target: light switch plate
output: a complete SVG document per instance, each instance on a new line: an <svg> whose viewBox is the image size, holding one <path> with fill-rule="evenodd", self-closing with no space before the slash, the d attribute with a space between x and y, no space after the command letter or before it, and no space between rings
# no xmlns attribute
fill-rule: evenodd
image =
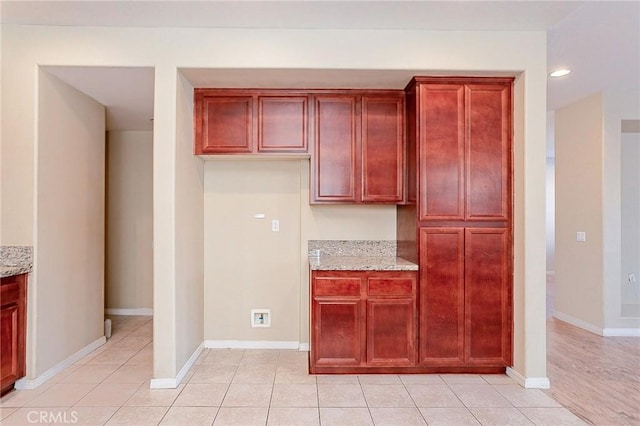
<svg viewBox="0 0 640 426"><path fill-rule="evenodd" d="M577 232L576 241L581 242L586 242L586 232L580 231Z"/></svg>

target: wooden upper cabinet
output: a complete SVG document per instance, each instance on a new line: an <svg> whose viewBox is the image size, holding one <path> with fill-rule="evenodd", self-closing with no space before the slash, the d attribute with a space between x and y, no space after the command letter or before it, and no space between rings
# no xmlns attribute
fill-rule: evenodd
<svg viewBox="0 0 640 426"><path fill-rule="evenodd" d="M360 93L353 91L349 93L318 95L314 97L315 118L314 123L315 155L313 159L312 186L311 203L398 203L404 200L405 166L404 93L396 91L369 91Z"/></svg>
<svg viewBox="0 0 640 426"><path fill-rule="evenodd" d="M419 166L420 174L419 220L464 220L464 151L465 143L464 86L460 84L425 84L419 86Z"/></svg>
<svg viewBox="0 0 640 426"><path fill-rule="evenodd" d="M423 78L413 88L415 99L409 98L409 103L417 109L416 118L419 193L418 221L509 221L511 214L511 107L511 79L494 78L460 79L443 80L436 78Z"/></svg>
<svg viewBox="0 0 640 426"><path fill-rule="evenodd" d="M196 89L194 97L195 120L195 153L200 155L215 154L282 153L306 153L308 149L308 95L297 91L222 89Z"/></svg>
<svg viewBox="0 0 640 426"><path fill-rule="evenodd" d="M363 96L362 101L362 202L399 202L403 200L405 147L404 138L404 96Z"/></svg>
<svg viewBox="0 0 640 426"><path fill-rule="evenodd" d="M510 216L511 166L511 84L470 84L465 87L467 126L466 167L466 220L508 221Z"/></svg>
<svg viewBox="0 0 640 426"><path fill-rule="evenodd" d="M252 149L253 117L253 96L216 95L200 91L195 91L195 102L196 154L237 153L250 153Z"/></svg>
<svg viewBox="0 0 640 426"><path fill-rule="evenodd" d="M348 95L342 96L323 95L315 97L315 149L313 193L313 201L320 202L325 201L334 202L338 201L356 203L359 198L359 185L356 185L358 168L357 159L357 153L359 149L359 124L357 118L357 97Z"/></svg>
<svg viewBox="0 0 640 426"><path fill-rule="evenodd" d="M258 96L258 137L257 152L307 152L308 146L307 118L308 104L308 96Z"/></svg>

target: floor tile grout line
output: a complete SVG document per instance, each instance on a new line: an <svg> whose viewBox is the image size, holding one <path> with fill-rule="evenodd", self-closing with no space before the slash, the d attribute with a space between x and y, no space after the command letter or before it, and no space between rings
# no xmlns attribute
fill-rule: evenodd
<svg viewBox="0 0 640 426"><path fill-rule="evenodd" d="M271 386L271 392L269 401L269 405L267 409L267 416L265 420L265 425L267 425L268 424L269 416L271 412L271 406L273 399L273 395L275 387L275 383L277 372L277 367L280 356L280 351L278 351L278 355L276 361L276 367Z"/></svg>
<svg viewBox="0 0 640 426"><path fill-rule="evenodd" d="M424 420L426 426L428 424L427 420L420 409L413 396L409 391L406 386L406 385L402 379L398 375L399 380L407 393L413 402L415 407L423 420Z"/></svg>
<svg viewBox="0 0 640 426"><path fill-rule="evenodd" d="M454 390L451 386L452 385L441 376L443 375L439 375L440 379L442 380L452 393L460 402L465 409L469 412L478 423L478 424L482 425L482 423L479 418L475 415L471 409L471 407L468 407L460 397Z"/></svg>

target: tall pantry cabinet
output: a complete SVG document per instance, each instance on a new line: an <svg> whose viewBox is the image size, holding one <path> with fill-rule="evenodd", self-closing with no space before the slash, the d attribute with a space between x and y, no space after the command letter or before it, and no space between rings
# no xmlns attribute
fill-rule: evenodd
<svg viewBox="0 0 640 426"><path fill-rule="evenodd" d="M420 264L418 366L464 371L498 371L512 364L512 118L511 78L463 78L415 77L407 87L408 205L398 207L398 234L400 255L416 261Z"/></svg>

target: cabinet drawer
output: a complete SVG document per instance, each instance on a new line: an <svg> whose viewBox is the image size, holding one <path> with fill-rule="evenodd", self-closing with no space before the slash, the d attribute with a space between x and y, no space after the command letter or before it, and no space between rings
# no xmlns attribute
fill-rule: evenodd
<svg viewBox="0 0 640 426"><path fill-rule="evenodd" d="M316 277L314 281L314 296L360 296L361 288L361 279L358 277L333 277L335 278Z"/></svg>
<svg viewBox="0 0 640 426"><path fill-rule="evenodd" d="M15 303L19 300L20 294L20 287L18 282L14 282L9 284L4 284L0 288L0 302L2 306Z"/></svg>
<svg viewBox="0 0 640 426"><path fill-rule="evenodd" d="M369 278L368 283L368 296L383 296L387 295L392 296L398 295L399 296L410 296L414 294L415 284L415 279L409 278Z"/></svg>

